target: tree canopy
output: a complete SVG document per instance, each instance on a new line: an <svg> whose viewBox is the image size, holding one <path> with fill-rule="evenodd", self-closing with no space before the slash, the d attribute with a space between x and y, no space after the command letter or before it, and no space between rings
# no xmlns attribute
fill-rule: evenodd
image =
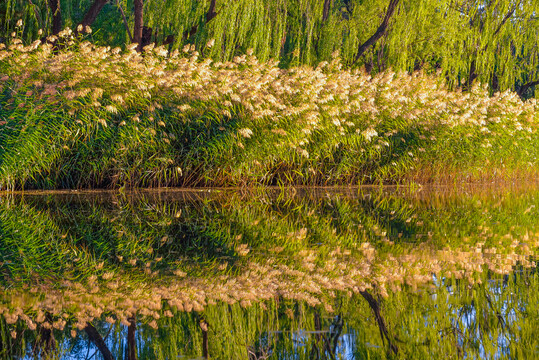
<svg viewBox="0 0 539 360"><path fill-rule="evenodd" d="M13 32L22 36L25 41L32 41L39 37L53 34L66 27L76 28L79 24L91 26L94 30L91 36L95 42L116 46L137 42L140 48L151 43L177 49L193 43L203 54L216 60L227 61L251 48L260 60L279 59L281 66L312 65L332 59L332 54L338 51L345 66L365 67L368 72L375 74L389 68L398 71L436 71L446 78L452 88L462 86L465 90L477 82L488 83L492 91L517 90L521 96L531 96L539 80L538 23L539 2L532 0L262 0L240 0L236 1L212 0L3 0L0 4L0 40L8 43ZM209 49L204 45L213 40L215 45ZM22 26L16 27L21 18Z"/></svg>

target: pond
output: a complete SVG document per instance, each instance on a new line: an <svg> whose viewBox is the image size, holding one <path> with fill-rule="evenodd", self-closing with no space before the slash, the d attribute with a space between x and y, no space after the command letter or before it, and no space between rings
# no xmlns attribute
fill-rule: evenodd
<svg viewBox="0 0 539 360"><path fill-rule="evenodd" d="M130 192L76 192L0 194L0 359L46 358L77 359L308 359L535 358L539 357L539 276L536 268L539 243L539 185L442 188L365 187L353 188L210 190L161 190Z"/></svg>

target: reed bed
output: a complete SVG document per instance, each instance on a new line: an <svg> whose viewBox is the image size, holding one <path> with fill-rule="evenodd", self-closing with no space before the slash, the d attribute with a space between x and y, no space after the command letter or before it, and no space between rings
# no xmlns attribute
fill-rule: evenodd
<svg viewBox="0 0 539 360"><path fill-rule="evenodd" d="M361 69L343 69L337 52L332 60L313 67L303 66L281 70L275 61L261 62L249 51L230 62L214 62L189 46L171 53L162 47L146 47L144 53L98 46L82 39L74 40L68 28L58 38L49 38L58 45L37 42L27 45L17 38L10 39L10 46L0 45L0 190L174 186L315 185L415 182L438 183L523 178L536 178L539 147L537 104L535 98L523 102L514 92L497 93L491 96L486 86L477 85L468 92L449 91L437 74L383 72L372 78Z"/></svg>

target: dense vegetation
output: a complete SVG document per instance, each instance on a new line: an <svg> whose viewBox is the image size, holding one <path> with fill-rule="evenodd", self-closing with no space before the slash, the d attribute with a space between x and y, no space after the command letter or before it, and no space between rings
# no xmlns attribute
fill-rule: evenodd
<svg viewBox="0 0 539 360"><path fill-rule="evenodd" d="M537 188L530 187L469 194L412 192L422 186L384 188L308 191L283 185L332 185L482 182L504 181L505 185L537 179L539 172L539 118L535 87L539 84L539 1L529 0L0 0L0 359L40 358L169 359L181 356L226 359L333 359L343 357L387 359L484 357L537 358L539 286L537 267L539 237ZM128 188L158 186L245 186L278 185L270 194L255 186L238 193L229 190L129 193ZM109 188L121 191L38 196L3 191L7 190Z"/></svg>
<svg viewBox="0 0 539 360"><path fill-rule="evenodd" d="M271 59L278 60L286 67L301 64L315 65L322 61L330 61L333 51L340 51L345 66L365 67L371 75L391 69L395 71L440 71L452 89L462 84L467 89L476 81L490 84L491 93L512 89L524 96L531 96L539 78L537 37L539 4L533 0L359 0L245 0L232 2L223 0L31 0L5 0L0 3L0 37L9 42L12 32L20 33L27 44L46 35L56 35L65 27L76 29L79 24L83 26L80 32L84 33L88 24L94 29L91 39L101 45L122 46L134 41L143 46L151 43L164 44L172 49L180 49L187 44L191 44L215 60L228 61L252 48L256 56L263 61ZM204 49L205 44L213 38L216 45L211 49ZM19 19L23 25L17 27Z"/></svg>
<svg viewBox="0 0 539 360"><path fill-rule="evenodd" d="M436 75L384 72L373 77L360 70L344 70L337 52L332 61L320 63L316 68L303 66L280 70L274 62L260 62L250 51L227 62L214 62L190 47L170 53L161 46L141 54L133 50L96 46L87 41L80 43L69 40L69 32L63 32L64 49L55 49L51 44L26 46L19 41L0 51L0 189L115 187L130 186L217 186L302 184L311 185L374 183L473 181L536 176L539 149L537 101L533 99L523 102L515 93L508 91L490 96L486 87L477 84L466 92L449 90Z"/></svg>
<svg viewBox="0 0 539 360"><path fill-rule="evenodd" d="M245 0L231 3L222 1L90 0L10 0L0 3L0 29L5 45L0 43L0 190L166 186L318 185L342 184L479 181L536 177L538 147L536 101L532 99L539 74L536 34L539 3L531 0L450 1L371 0L367 1Z"/></svg>
<svg viewBox="0 0 539 360"><path fill-rule="evenodd" d="M349 296L338 294L338 299L328 300L334 311L329 311L322 307L313 307L300 300L274 299L254 303L248 307L242 307L239 303L231 304L221 303L210 305L202 312L180 312L166 306L151 314L157 319L138 322L130 332L129 323L122 324L104 315L93 321L92 327L105 338L111 357L102 356L86 334L74 326L69 318L65 325L55 324L53 342L47 342L44 336L43 323L38 323L36 331L23 320L13 320L12 316L0 316L0 359L6 360L37 357L82 359L96 351L98 359L128 359L125 349L135 349L139 359L169 359L182 355L193 358L227 359L257 359L248 354L266 355L268 359L288 359L322 360L345 355L351 358L400 359L430 359L434 356L445 358L458 358L465 354L472 357L491 357L502 354L509 358L534 358L537 353L537 322L539 279L537 273L524 272L505 279L498 277L483 277L485 283L471 288L467 283L451 280L436 289L393 293L380 302L380 314L387 325L385 334L381 332L368 302L359 293ZM129 343L130 334L136 335L134 343Z"/></svg>

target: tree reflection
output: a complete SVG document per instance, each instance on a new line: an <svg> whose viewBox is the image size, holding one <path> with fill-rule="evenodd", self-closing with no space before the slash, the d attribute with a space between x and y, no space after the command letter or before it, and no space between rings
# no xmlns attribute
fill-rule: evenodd
<svg viewBox="0 0 539 360"><path fill-rule="evenodd" d="M237 359L295 358L302 359L337 359L342 356L389 358L444 356L533 356L537 348L536 315L539 311L539 288L536 267L539 232L534 205L539 205L535 192L434 195L392 192L324 193L226 193L222 197L205 193L112 195L26 196L0 197L0 271L3 276L0 298L0 358L60 358L66 355L82 359L89 353L104 359L170 359L180 354L190 357Z"/></svg>

